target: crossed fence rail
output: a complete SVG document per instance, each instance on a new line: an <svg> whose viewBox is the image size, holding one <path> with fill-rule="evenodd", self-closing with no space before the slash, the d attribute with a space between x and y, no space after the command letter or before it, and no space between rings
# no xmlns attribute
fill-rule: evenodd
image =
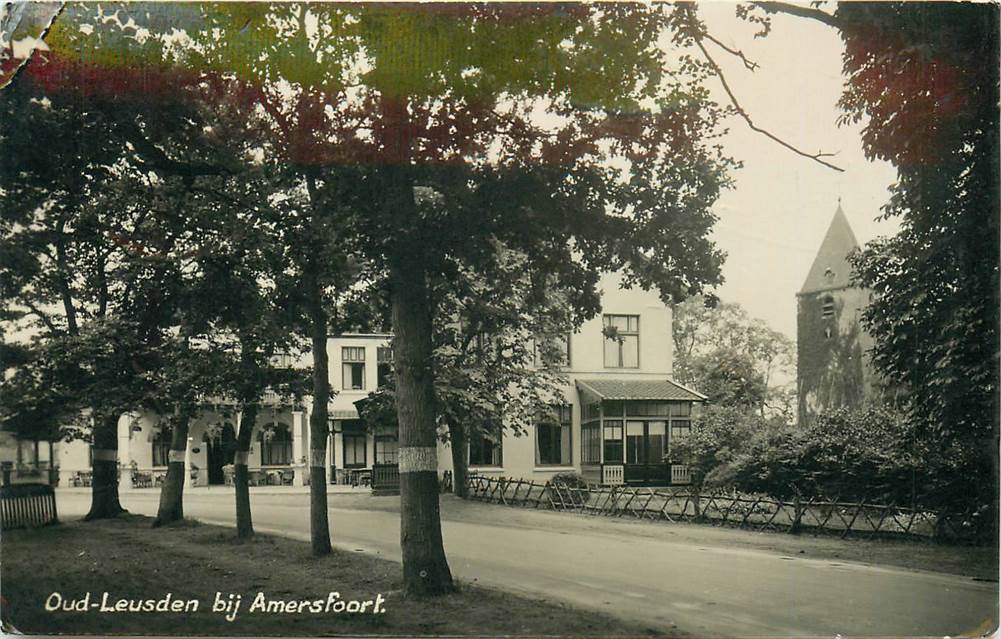
<svg viewBox="0 0 1001 639"><path fill-rule="evenodd" d="M470 476L467 481L469 499L490 503L607 516L666 521L698 521L721 525L786 532L805 531L849 537L886 537L970 541L976 540L980 530L971 524L970 514L886 504L819 499L815 498L785 501L769 496L727 491L700 493L690 487L650 488L593 485L578 487L552 482L539 483L531 480Z"/></svg>

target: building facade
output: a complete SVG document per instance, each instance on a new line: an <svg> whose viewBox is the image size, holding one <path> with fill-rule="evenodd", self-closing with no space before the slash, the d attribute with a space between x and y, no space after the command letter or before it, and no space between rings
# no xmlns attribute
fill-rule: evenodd
<svg viewBox="0 0 1001 639"><path fill-rule="evenodd" d="M662 485L687 482L687 469L669 463L670 442L686 434L704 396L671 381L672 361L671 309L653 292L620 289L618 276L610 275L601 280L603 314L585 323L577 333L568 337L563 400L556 408L556 419L541 422L519 436L506 432L498 441L476 437L467 451L471 473L545 481L560 472L579 472L591 481L612 484ZM397 434L394 429L366 425L354 403L367 397L391 371L390 334L347 334L329 337L330 381L334 394L329 407L331 430L326 453L331 482L377 483L397 477ZM248 462L252 483L304 485L308 481L309 429L309 401L300 406L284 405L270 397L256 419ZM191 486L228 483L238 429L246 427L232 406L207 402L191 425L186 456L187 480ZM137 485L156 485L165 474L170 441L168 422L151 412L124 415L119 422L119 458L122 469L130 469ZM90 466L89 447L84 441L58 445L56 457L63 485L85 483ZM439 443L439 472L452 471L451 450ZM310 365L308 356L296 364Z"/></svg>
<svg viewBox="0 0 1001 639"><path fill-rule="evenodd" d="M797 379L799 424L808 424L820 413L842 407L858 407L873 397L877 388L868 353L874 343L861 325L861 316L870 299L870 292L852 285L852 270L847 256L860 246L839 203L838 207L801 290L797 295Z"/></svg>

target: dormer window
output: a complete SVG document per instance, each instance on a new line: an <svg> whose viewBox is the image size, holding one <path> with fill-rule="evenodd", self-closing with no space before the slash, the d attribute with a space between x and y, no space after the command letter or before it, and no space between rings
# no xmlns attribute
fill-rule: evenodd
<svg viewBox="0 0 1001 639"><path fill-rule="evenodd" d="M832 318L835 313L835 309L834 300L832 296L827 296L823 298L822 305L822 318L827 319Z"/></svg>

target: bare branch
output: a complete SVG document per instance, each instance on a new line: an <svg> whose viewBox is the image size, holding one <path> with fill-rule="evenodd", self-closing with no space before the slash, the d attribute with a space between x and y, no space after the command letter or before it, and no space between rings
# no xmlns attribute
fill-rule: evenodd
<svg viewBox="0 0 1001 639"><path fill-rule="evenodd" d="M815 8L797 5L785 2L769 1L758 1L751 4L760 8L769 14L782 13L815 20L840 30L843 27L841 21L833 15Z"/></svg>
<svg viewBox="0 0 1001 639"><path fill-rule="evenodd" d="M825 157L831 157L836 154L820 152L812 154L801 150L766 130L759 127L755 124L741 105L730 87L722 70L707 50L702 42L704 34L703 30L697 27L693 31L693 39L696 44L720 81L733 106L746 123L750 129L767 137L780 145L801 156L812 160L824 166L840 172L845 170L824 160Z"/></svg>
<svg viewBox="0 0 1001 639"><path fill-rule="evenodd" d="M747 69L753 72L760 66L755 62L749 60L742 51L733 49L725 45L706 31L702 31L702 37L712 42L725 51L739 58Z"/></svg>

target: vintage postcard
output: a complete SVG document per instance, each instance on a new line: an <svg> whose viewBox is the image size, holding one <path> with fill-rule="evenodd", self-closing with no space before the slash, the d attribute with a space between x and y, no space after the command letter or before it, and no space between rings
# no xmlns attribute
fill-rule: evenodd
<svg viewBox="0 0 1001 639"><path fill-rule="evenodd" d="M982 637L998 628L999 216L999 7L997 3L851 2L478 2L14 2L0 5L0 617L2 633L43 636L814 637Z"/></svg>

